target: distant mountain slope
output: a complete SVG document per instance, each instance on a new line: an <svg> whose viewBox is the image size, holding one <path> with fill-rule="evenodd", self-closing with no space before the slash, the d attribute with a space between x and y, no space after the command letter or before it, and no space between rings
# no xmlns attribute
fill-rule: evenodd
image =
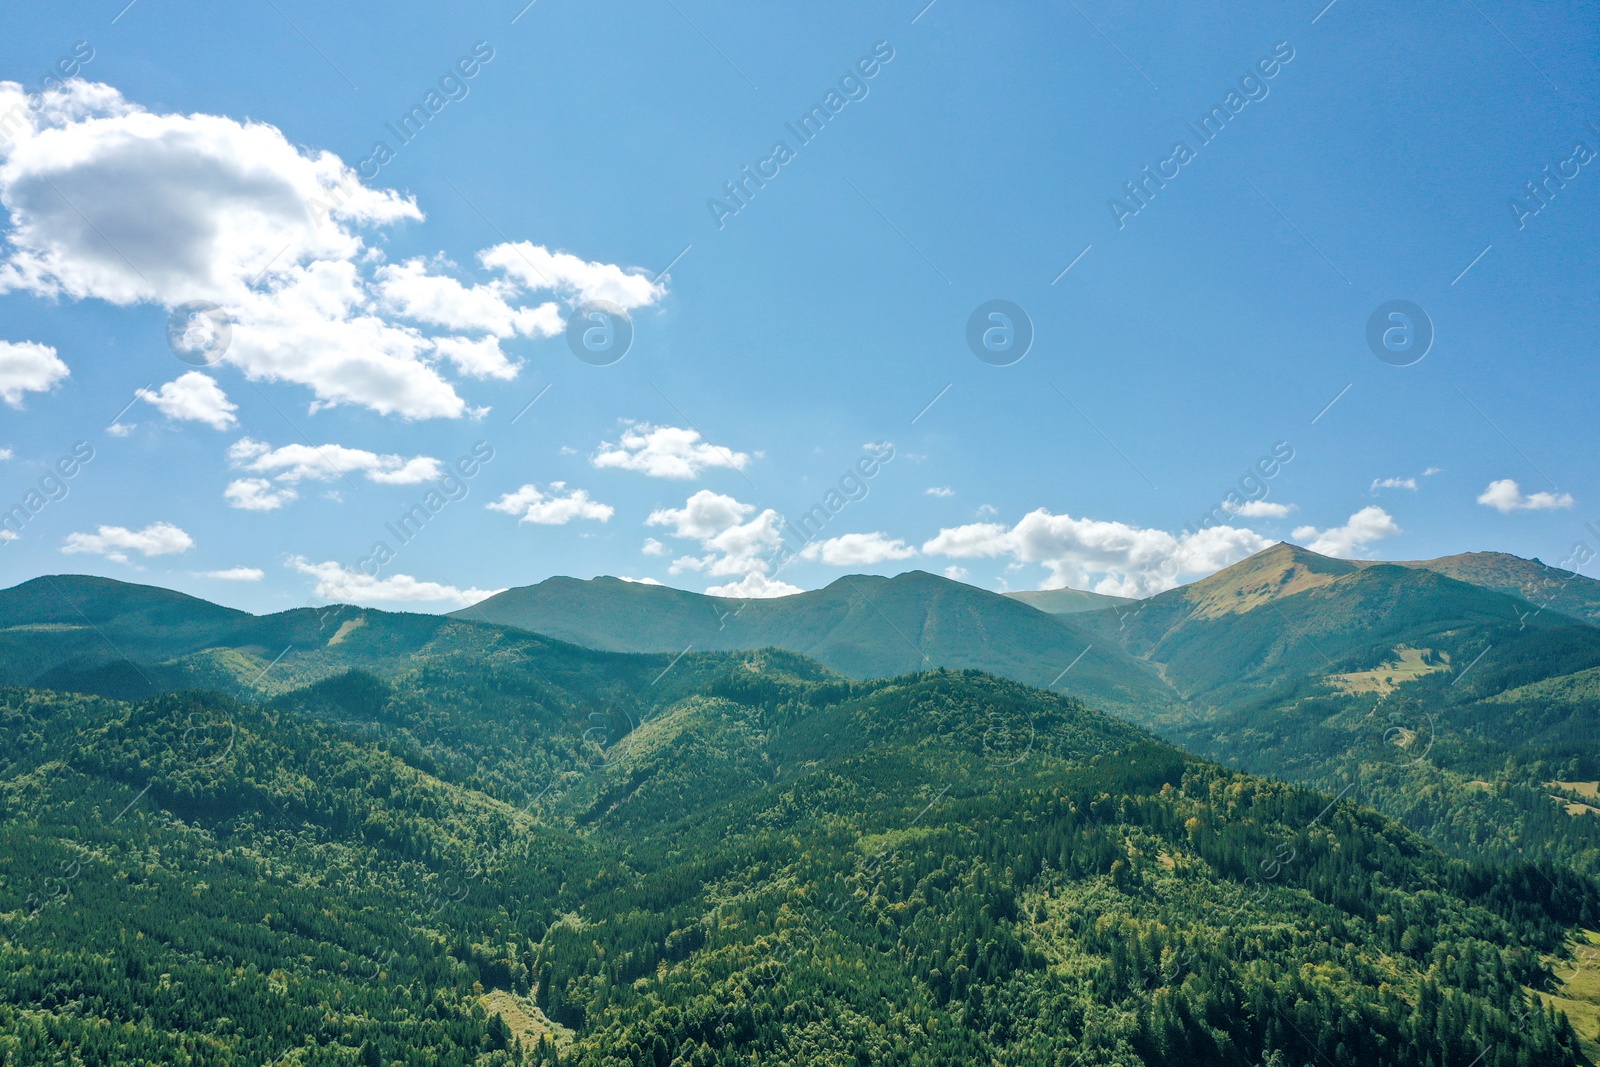
<svg viewBox="0 0 1600 1067"><path fill-rule="evenodd" d="M1185 702L1185 712L1137 719L1180 745L1253 772L1310 782L1328 790L1348 789L1443 845L1468 853L1556 857L1587 870L1600 870L1600 819L1572 819L1550 801L1543 781L1600 779L1600 756L1592 743L1600 718L1600 629L1492 588L1455 579L1429 566L1344 561L1281 543L1192 585L1161 593L1131 608L1074 617L1159 669ZM1500 561L1495 568L1464 566L1457 569L1484 582L1515 569Z"/></svg>
<svg viewBox="0 0 1600 1067"><path fill-rule="evenodd" d="M1590 622L1600 622L1600 581L1549 566L1536 559L1526 559L1502 552L1470 552L1430 560L1399 562L1394 565L1430 570L1465 582L1520 598L1538 607Z"/></svg>
<svg viewBox="0 0 1600 1067"><path fill-rule="evenodd" d="M159 588L81 576L53 576L0 592L0 685L28 685L133 700L180 689L209 689L242 697L269 696L356 670L388 677L427 661L452 664L513 663L530 684L529 699L570 700L572 692L591 692L600 676L629 678L628 691L613 687L604 696L624 713L674 658L670 655L630 657L580 647L522 630L431 615L389 612L338 604L322 609L301 608L260 617ZM691 656L658 685L659 692L670 693L695 667Z"/></svg>
<svg viewBox="0 0 1600 1067"><path fill-rule="evenodd" d="M1135 599L1080 590L1064 589L1012 591L1004 595L1050 614L1072 614L1109 608L1135 603Z"/></svg>
<svg viewBox="0 0 1600 1067"><path fill-rule="evenodd" d="M508 590L451 616L513 626L594 648L635 652L680 652L686 648L725 650L777 647L800 653L854 678L885 677L936 666L982 670L1046 688L1050 685L1109 707L1159 709L1171 704L1170 692L1152 667L1124 654L1113 641L1096 643L1073 621L1035 609L1011 598L917 570L891 578L859 574L841 578L824 588L784 597L743 601L606 578L587 581L556 577L534 586Z"/></svg>
<svg viewBox="0 0 1600 1067"><path fill-rule="evenodd" d="M1151 715L1171 704L1171 693L1155 669L1105 640L1098 648L1073 624L1005 597L918 571L890 579L874 576L844 577L824 589L778 599L738 601L611 579L586 582L563 578L508 592L451 616L410 614L342 606L297 609L259 617L159 588L78 576L53 576L0 592L0 684L29 684L132 700L182 688L210 688L229 693L276 692L354 668L386 674L423 655L518 655L532 664L586 662L614 652L658 652L662 668L684 652L778 648L799 652L853 678L886 677L934 667L982 670L1088 699L1103 707ZM568 657L568 642L594 651Z"/></svg>
<svg viewBox="0 0 1600 1067"><path fill-rule="evenodd" d="M1384 662L1401 646L1439 651L1463 664L1489 645L1497 645L1504 653L1488 665L1529 662L1535 648L1540 662L1559 654L1561 664L1545 663L1544 668L1559 674L1600 663L1600 630L1551 611L1529 616L1527 602L1425 569L1377 563L1360 566L1281 543L1201 581L1151 597L1138 610L1095 616L1106 633L1115 628L1128 650L1163 665L1165 677L1187 697L1221 699L1255 685L1364 670Z"/></svg>

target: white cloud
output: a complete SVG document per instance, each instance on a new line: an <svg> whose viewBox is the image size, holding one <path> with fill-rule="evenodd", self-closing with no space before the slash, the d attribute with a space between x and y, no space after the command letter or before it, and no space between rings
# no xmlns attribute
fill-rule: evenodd
<svg viewBox="0 0 1600 1067"><path fill-rule="evenodd" d="M1222 504L1224 511L1247 518L1284 518L1294 509L1295 505L1272 502L1265 500L1249 500L1237 503L1229 499Z"/></svg>
<svg viewBox="0 0 1600 1067"><path fill-rule="evenodd" d="M586 261L567 253L550 251L544 247L522 241L494 246L479 253L480 262L487 268L495 269L532 291L553 291L566 296L575 304L591 301L606 301L630 311L657 302L665 293L665 287L638 273L631 273L613 265Z"/></svg>
<svg viewBox="0 0 1600 1067"><path fill-rule="evenodd" d="M739 523L755 509L753 505L744 504L733 497L702 489L689 497L682 509L656 509L647 518L647 525L671 526L676 537L706 540Z"/></svg>
<svg viewBox="0 0 1600 1067"><path fill-rule="evenodd" d="M637 584L660 586L665 585L661 581L648 577L639 578L627 576L617 576L620 581Z"/></svg>
<svg viewBox="0 0 1600 1067"><path fill-rule="evenodd" d="M12 449L8 448L0 448L0 461L9 461L14 458Z"/></svg>
<svg viewBox="0 0 1600 1067"><path fill-rule="evenodd" d="M597 467L617 468L639 472L652 477L684 479L693 478L706 468L728 468L742 471L752 460L748 454L737 452L703 441L700 434L694 430L641 423L624 430L619 443L602 442L591 461Z"/></svg>
<svg viewBox="0 0 1600 1067"><path fill-rule="evenodd" d="M651 537L646 538L642 548L642 552L647 555L654 556L663 556L669 554L670 548L658 539Z"/></svg>
<svg viewBox="0 0 1600 1067"><path fill-rule="evenodd" d="M882 532L848 534L808 544L799 554L801 558L836 566L872 565L886 561L906 559L916 555L916 549L905 544L903 540L890 538Z"/></svg>
<svg viewBox="0 0 1600 1067"><path fill-rule="evenodd" d="M1443 468L1431 466L1422 471L1422 477L1428 477L1443 471Z"/></svg>
<svg viewBox="0 0 1600 1067"><path fill-rule="evenodd" d="M518 371L518 365L511 362L502 349L498 338L490 336L475 340L462 337L447 337L435 339L434 350L442 357L456 366L459 372L470 377L508 380L514 378Z"/></svg>
<svg viewBox="0 0 1600 1067"><path fill-rule="evenodd" d="M31 342L12 342L0 341L0 399L12 407L21 408L25 392L45 392L70 374L69 367L58 357L55 347ZM4 96L0 94L0 105L5 104ZM0 292L4 292L4 284L0 281Z"/></svg>
<svg viewBox="0 0 1600 1067"><path fill-rule="evenodd" d="M998 523L979 523L950 528L942 528L937 536L923 545L924 553L962 557L996 557L1012 553L1014 546L1014 540L1010 528Z"/></svg>
<svg viewBox="0 0 1600 1067"><path fill-rule="evenodd" d="M224 498L231 507L244 510L257 511L275 510L298 498L298 493L290 487L275 487L270 481L260 478L245 478L230 482L224 491Z"/></svg>
<svg viewBox="0 0 1600 1067"><path fill-rule="evenodd" d="M1136 527L1124 523L1056 515L1040 507L1011 527L998 523L978 523L944 529L921 547L924 554L966 558L1010 557L1016 564L1036 563L1049 569L1044 588L1090 588L1103 593L1142 597L1176 586L1181 580L1210 574L1272 544L1252 530L1221 525L1177 537L1163 530Z"/></svg>
<svg viewBox="0 0 1600 1067"><path fill-rule="evenodd" d="M550 301L535 307L516 307L512 302L520 289L514 282L499 278L483 284L467 284L447 275L433 273L424 259L417 258L378 268L375 290L387 310L410 319L455 330L482 331L503 339L516 335L546 338L561 333L565 325L559 304Z"/></svg>
<svg viewBox="0 0 1600 1067"><path fill-rule="evenodd" d="M1381 479L1374 479L1371 486L1372 492L1381 489L1405 489L1414 491L1418 489L1417 478L1409 477L1404 478L1390 477Z"/></svg>
<svg viewBox="0 0 1600 1067"><path fill-rule="evenodd" d="M525 484L514 492L505 494L498 500L485 505L487 509L520 517L521 522L545 525L564 525L575 519L586 519L606 522L614 515L612 506L595 501L582 489L567 491L565 482L557 481L549 484L548 492L542 491L534 484Z"/></svg>
<svg viewBox="0 0 1600 1067"><path fill-rule="evenodd" d="M277 448L249 438L244 438L231 445L227 454L230 465L236 468L270 476L280 483L294 484L306 480L329 481L349 473L360 473L373 482L392 485L417 484L437 479L443 474L443 467L439 460L425 456L404 457L394 454L380 454L333 444L318 446L292 444Z"/></svg>
<svg viewBox="0 0 1600 1067"><path fill-rule="evenodd" d="M761 573L752 572L739 581L708 587L705 592L709 595L745 599L783 597L803 592L803 588L778 580L772 579Z"/></svg>
<svg viewBox="0 0 1600 1067"><path fill-rule="evenodd" d="M264 577L264 571L259 568L239 566L221 570L201 572L200 576L219 580L252 582L261 581Z"/></svg>
<svg viewBox="0 0 1600 1067"><path fill-rule="evenodd" d="M196 371L186 373L155 391L140 388L135 395L154 405L170 419L203 422L218 430L224 430L235 424L237 406L228 400L224 392L212 377Z"/></svg>
<svg viewBox="0 0 1600 1067"><path fill-rule="evenodd" d="M1529 494L1522 493L1517 482L1511 479L1502 479L1491 482L1477 498L1478 503L1494 508L1504 514L1519 510L1539 510L1569 508L1574 505L1574 499L1570 494L1541 491Z"/></svg>
<svg viewBox="0 0 1600 1067"><path fill-rule="evenodd" d="M155 114L128 102L113 88L76 79L44 95L38 110L23 106L22 86L0 81L0 114L21 116L21 126L0 149L0 200L11 215L10 252L0 263L0 289L118 304L154 303L170 308L195 299L221 305L231 319L231 342L219 358L256 380L287 381L309 388L318 407L352 404L408 418L459 417L474 413L441 370L441 360L468 376L511 377L516 367L480 335L546 337L558 331L563 308L551 299L523 299L539 292L570 302L595 293L634 308L660 300L665 288L622 269L527 244L495 246L478 256L485 269L501 275L483 284L461 283L417 259L387 267L374 231L424 219L412 198L368 186L334 154L296 146L271 124L206 114Z"/></svg>
<svg viewBox="0 0 1600 1067"><path fill-rule="evenodd" d="M1348 558L1365 549L1374 542L1403 532L1392 516L1381 507L1369 505L1352 514L1344 525L1321 530L1311 525L1298 527L1292 532L1296 540L1306 542L1307 549L1324 555Z"/></svg>
<svg viewBox="0 0 1600 1067"><path fill-rule="evenodd" d="M954 490L946 486L937 486L926 488L925 494L941 498L947 498L954 495Z"/></svg>
<svg viewBox="0 0 1600 1067"><path fill-rule="evenodd" d="M742 580L714 588L741 590L735 593L712 593L718 595L753 597L786 595L799 589L772 579L774 560L783 548L782 517L770 508L750 517L756 509L729 496L701 490L689 497L683 508L654 510L647 518L647 525L670 527L675 537L699 541L704 555L680 557L669 566L672 574L694 571L717 576L742 576Z"/></svg>
<svg viewBox="0 0 1600 1067"><path fill-rule="evenodd" d="M452 585L419 580L409 575L398 574L385 578L377 578L333 561L314 563L301 556L293 556L288 562L289 567L316 579L315 595L336 602L361 604L384 603L442 602L459 607L470 606L502 590L461 589Z"/></svg>
<svg viewBox="0 0 1600 1067"><path fill-rule="evenodd" d="M94 534L78 532L70 533L61 551L66 554L97 554L118 562L128 562L128 552L138 552L147 558L155 556L182 553L194 547L194 540L179 527L165 522L156 522L136 531L118 526L100 525Z"/></svg>
<svg viewBox="0 0 1600 1067"><path fill-rule="evenodd" d="M966 568L956 565L951 565L944 568L943 572L946 577L956 581L966 581L969 576L969 572Z"/></svg>

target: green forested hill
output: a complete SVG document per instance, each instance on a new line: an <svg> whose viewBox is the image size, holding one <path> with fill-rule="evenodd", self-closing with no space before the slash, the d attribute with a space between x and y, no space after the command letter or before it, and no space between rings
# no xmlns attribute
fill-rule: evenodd
<svg viewBox="0 0 1600 1067"><path fill-rule="evenodd" d="M5 1063L166 1064L745 1064L1458 1064L1580 1063L1578 1037L1526 991L1552 986L1544 956L1564 956L1570 930L1600 920L1594 883L1550 866L1464 864L1355 804L1204 764L1076 701L977 673L940 671L879 682L852 682L781 651L641 658L506 641L472 653L426 644L381 670L334 673L259 703L191 691L130 702L17 688L0 693L0 1047Z"/></svg>

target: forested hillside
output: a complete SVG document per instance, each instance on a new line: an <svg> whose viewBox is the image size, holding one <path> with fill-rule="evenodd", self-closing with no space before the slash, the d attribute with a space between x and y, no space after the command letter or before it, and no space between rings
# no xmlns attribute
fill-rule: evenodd
<svg viewBox="0 0 1600 1067"><path fill-rule="evenodd" d="M760 1064L1142 1063L1534 1064L1582 1062L1582 1047L1566 1018L1538 1003L1573 930L1600 920L1594 882L1551 866L1464 864L1357 805L1204 764L1075 701L983 675L940 671L883 682L851 682L785 652L605 657L557 646L416 652L398 669L336 673L263 702L185 691L133 702L14 688L0 696L0 1041L7 1063L755 1065Z"/></svg>

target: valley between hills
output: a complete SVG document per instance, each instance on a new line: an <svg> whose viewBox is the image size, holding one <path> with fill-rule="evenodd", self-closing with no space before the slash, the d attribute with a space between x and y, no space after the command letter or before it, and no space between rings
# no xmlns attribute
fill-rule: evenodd
<svg viewBox="0 0 1600 1067"><path fill-rule="evenodd" d="M1581 1064L1600 1060L1600 583L1496 552L1396 564L1340 560L1281 543L1208 578L1138 601L1067 590L1001 595L921 572L851 576L809 593L747 602L607 578L550 578L443 617L340 606L257 616L167 590L72 574L36 578L0 594L0 1063L465 1065L1074 1064Z"/></svg>

